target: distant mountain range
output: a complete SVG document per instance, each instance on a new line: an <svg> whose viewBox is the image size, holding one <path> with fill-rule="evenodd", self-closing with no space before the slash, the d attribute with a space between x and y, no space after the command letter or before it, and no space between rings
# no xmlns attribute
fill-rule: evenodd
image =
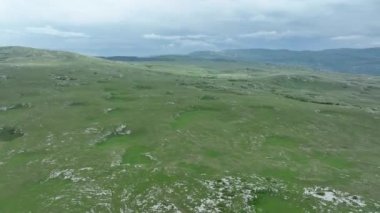
<svg viewBox="0 0 380 213"><path fill-rule="evenodd" d="M319 71L330 71L359 74L380 75L380 48L369 48L365 49L335 49L316 51L302 51L280 50L258 49L243 49L216 51L201 51L195 52L185 55L167 55L151 57L120 56L106 57L99 57L101 58L116 61L160 61L185 62L193 63L198 62L215 63L222 62L230 64L243 63L249 65L256 66L261 63L262 64L284 65L291 66L304 67ZM66 52L58 51L43 50L23 47L0 47L0 62L7 62L19 60L24 61L45 60L50 61L61 60L71 61L85 56Z"/></svg>
<svg viewBox="0 0 380 213"><path fill-rule="evenodd" d="M216 51L204 51L194 52L187 55L169 55L153 57L125 57L121 56L109 57L102 57L110 60L125 61L172 61L195 60L229 61L234 62L243 62L266 63L278 65L289 65L302 66L316 70L325 71L334 71L348 73L380 75L380 48L369 48L365 49L335 49L316 51L302 51L280 50L258 49L243 49Z"/></svg>

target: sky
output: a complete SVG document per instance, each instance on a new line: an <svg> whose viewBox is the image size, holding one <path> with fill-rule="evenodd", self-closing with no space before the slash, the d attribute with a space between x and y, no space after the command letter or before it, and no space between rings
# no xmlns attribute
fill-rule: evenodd
<svg viewBox="0 0 380 213"><path fill-rule="evenodd" d="M337 48L355 48L380 47L380 0L0 0L0 46L23 46L71 51L90 55L105 56L119 55L138 56L148 56L166 54L184 54L201 50L211 50L260 48L302 50L315 50Z"/></svg>

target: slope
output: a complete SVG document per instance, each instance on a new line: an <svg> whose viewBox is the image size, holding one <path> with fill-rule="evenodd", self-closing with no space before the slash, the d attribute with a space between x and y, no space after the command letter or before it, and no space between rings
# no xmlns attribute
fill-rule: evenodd
<svg viewBox="0 0 380 213"><path fill-rule="evenodd" d="M192 61L171 63L161 61L120 63L66 53L61 59L60 52L47 52L51 61L46 59L46 50L36 50L31 61L28 53L19 52L0 64L0 175L0 212L179 212L365 212L379 212L379 164L380 88L380 78L374 77L329 73L319 73L279 66L257 67L242 63L217 62L209 63Z"/></svg>

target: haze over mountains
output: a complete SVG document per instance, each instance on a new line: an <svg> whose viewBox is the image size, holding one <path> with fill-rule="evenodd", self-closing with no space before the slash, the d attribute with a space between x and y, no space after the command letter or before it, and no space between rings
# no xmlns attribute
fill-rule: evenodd
<svg viewBox="0 0 380 213"><path fill-rule="evenodd" d="M301 66L321 71L334 71L348 73L363 74L380 75L380 48L354 49L345 48L347 49L333 49L317 51L302 51L282 50L260 49L241 49L218 51L200 51L191 53L187 55L172 55L160 56L145 58L124 56L104 57L107 59L119 61L172 61L195 60L227 61L232 62L244 62L267 63L279 65L290 65Z"/></svg>

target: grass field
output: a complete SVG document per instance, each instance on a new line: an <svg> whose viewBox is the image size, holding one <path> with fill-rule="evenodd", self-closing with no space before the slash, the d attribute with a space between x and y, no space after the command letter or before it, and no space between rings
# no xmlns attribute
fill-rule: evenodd
<svg viewBox="0 0 380 213"><path fill-rule="evenodd" d="M0 48L0 212L275 212L380 212L380 77L370 76L315 72L298 68L267 65L252 65L223 62L115 62L67 53L21 48Z"/></svg>

